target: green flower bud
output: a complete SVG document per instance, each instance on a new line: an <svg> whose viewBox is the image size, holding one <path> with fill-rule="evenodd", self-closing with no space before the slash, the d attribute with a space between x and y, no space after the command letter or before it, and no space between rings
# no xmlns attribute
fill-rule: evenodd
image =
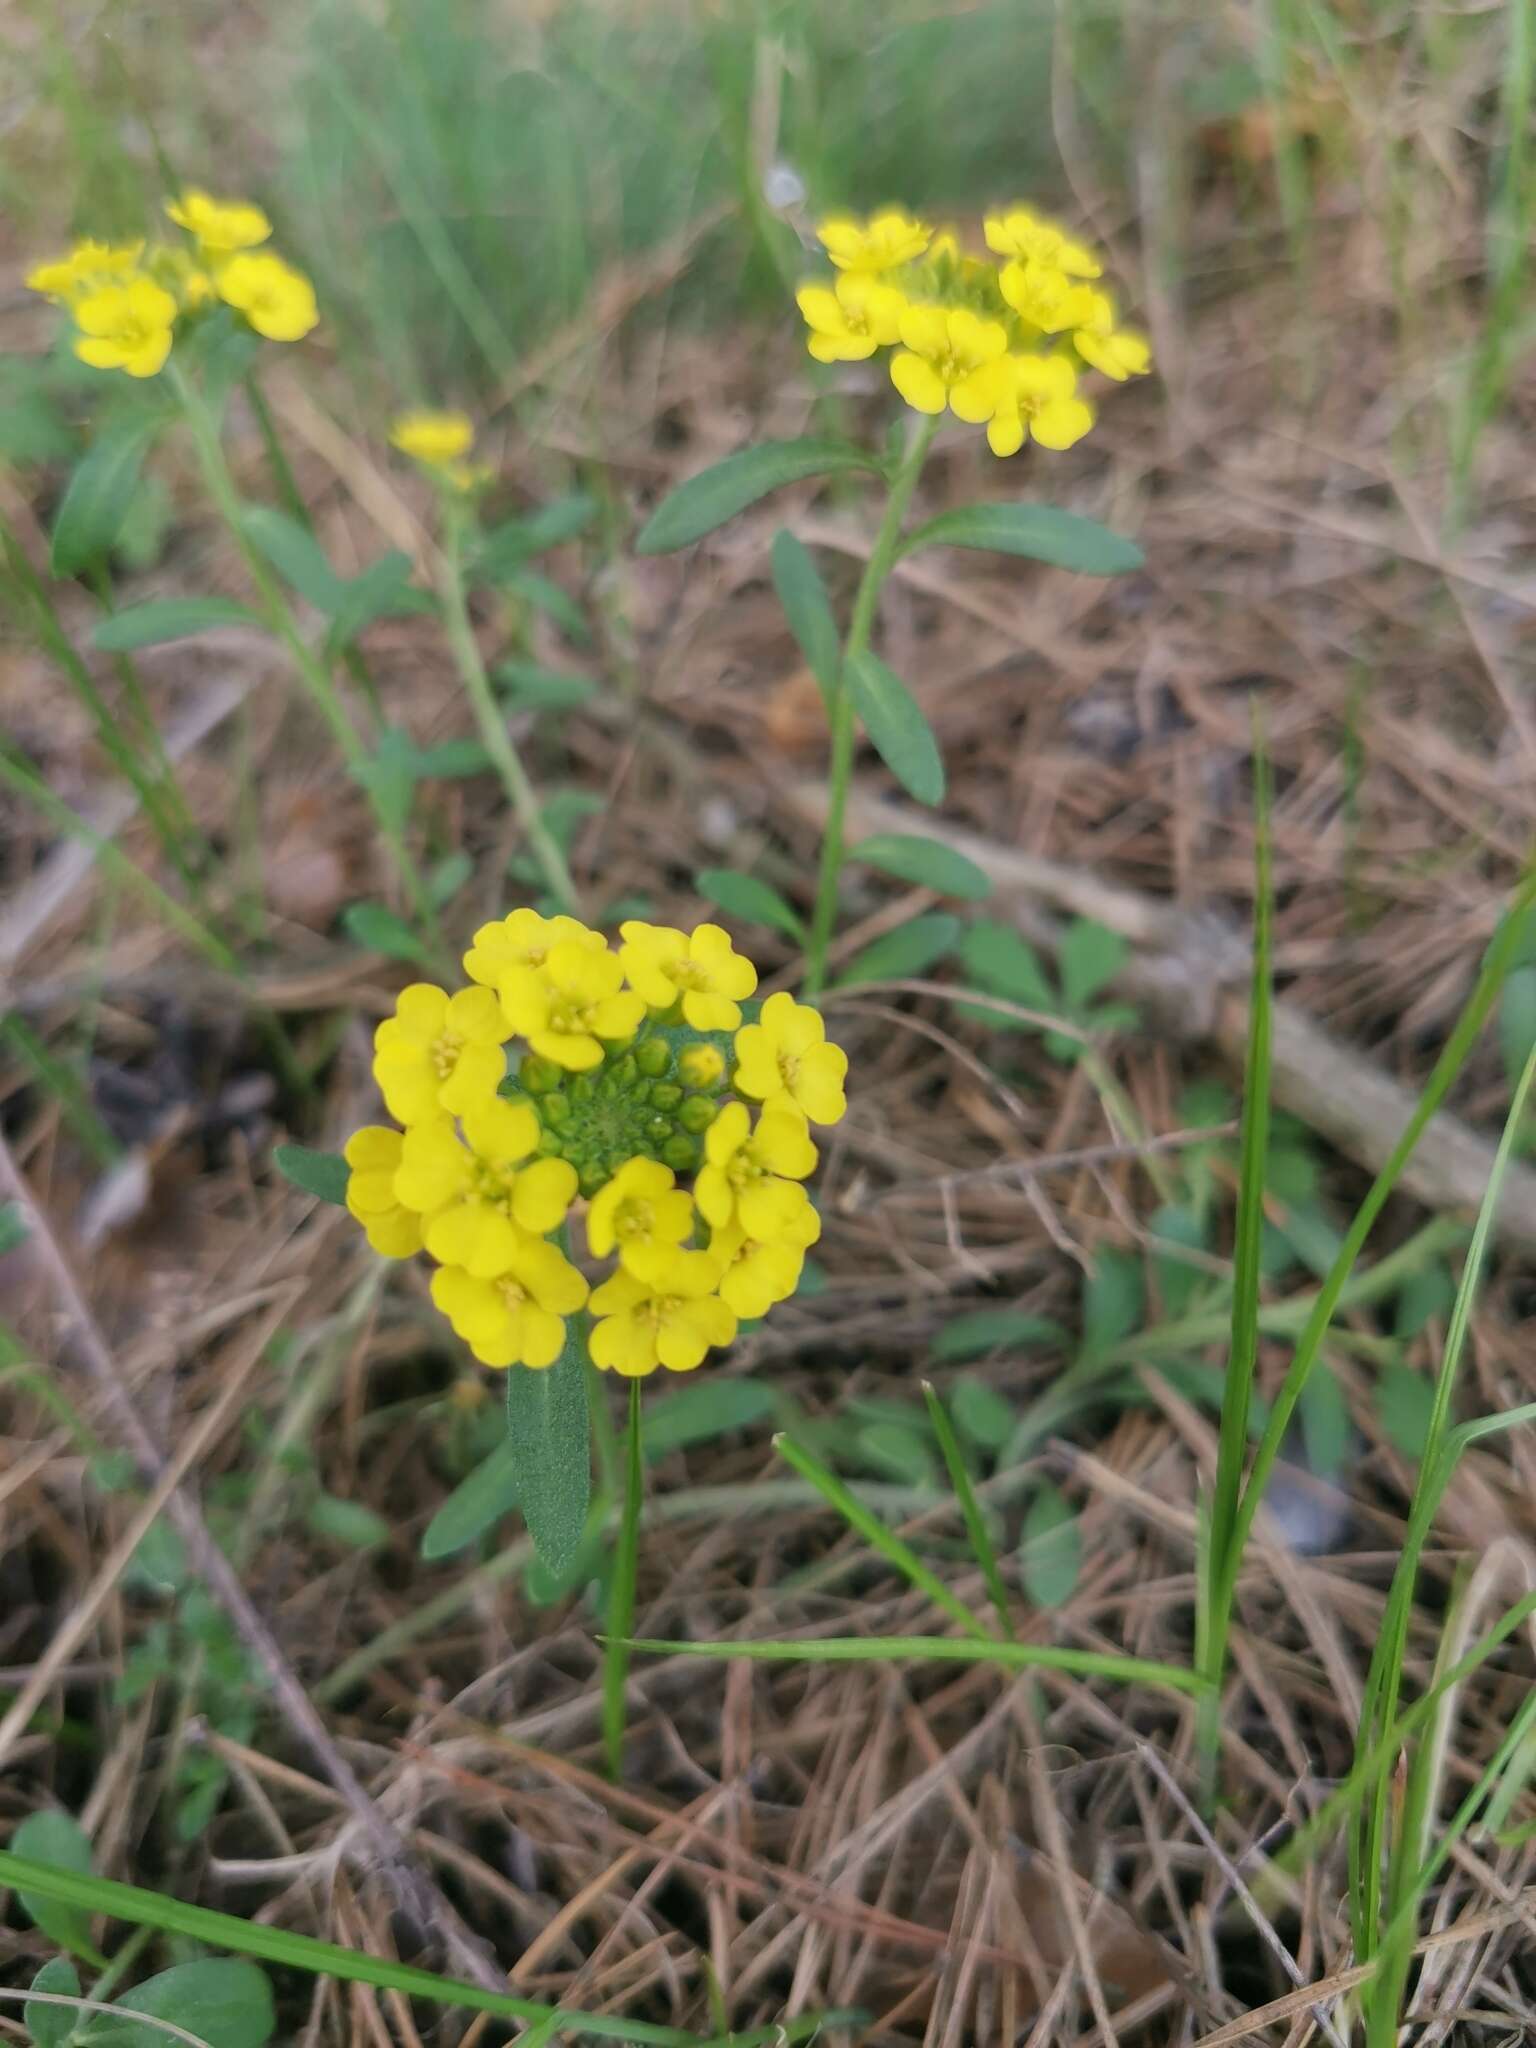
<svg viewBox="0 0 1536 2048"><path fill-rule="evenodd" d="M626 1089L633 1085L640 1071L637 1053L627 1052L612 1062L609 1068L610 1083Z"/></svg>
<svg viewBox="0 0 1536 2048"><path fill-rule="evenodd" d="M683 1090L676 1083L662 1081L652 1085L648 1092L648 1099L653 1108L659 1111L668 1112L675 1110L683 1100Z"/></svg>
<svg viewBox="0 0 1536 2048"><path fill-rule="evenodd" d="M719 1104L703 1095L691 1095L684 1100L678 1112L677 1121L685 1131L696 1136L701 1135L713 1122L719 1111Z"/></svg>
<svg viewBox="0 0 1536 2048"><path fill-rule="evenodd" d="M715 1087L724 1075L726 1063L724 1055L713 1045L698 1043L685 1048L679 1056L678 1065L680 1076L689 1088L706 1089Z"/></svg>
<svg viewBox="0 0 1536 2048"><path fill-rule="evenodd" d="M680 1173L691 1171L697 1163L699 1154L697 1144L690 1138L680 1133L675 1133L662 1144L660 1156L663 1163Z"/></svg>
<svg viewBox="0 0 1536 2048"><path fill-rule="evenodd" d="M672 1057L670 1048L664 1039L658 1037L644 1040L635 1048L634 1061L640 1073L649 1079L659 1079L669 1071Z"/></svg>
<svg viewBox="0 0 1536 2048"><path fill-rule="evenodd" d="M553 1062L541 1057L530 1054L521 1061L518 1071L518 1076L522 1086L530 1095L542 1096L557 1088L564 1077L563 1070Z"/></svg>
<svg viewBox="0 0 1536 2048"><path fill-rule="evenodd" d="M605 1166L594 1161L578 1168L578 1184L580 1192L584 1197L590 1198L600 1191L611 1175Z"/></svg>
<svg viewBox="0 0 1536 2048"><path fill-rule="evenodd" d="M572 1114L572 1104L564 1092L555 1092L543 1096L539 1106L539 1112L546 1125L558 1127L566 1123Z"/></svg>
<svg viewBox="0 0 1536 2048"><path fill-rule="evenodd" d="M568 1092L573 1102L582 1105L589 1104L596 1091L596 1082L590 1073L580 1073L573 1077L568 1085Z"/></svg>

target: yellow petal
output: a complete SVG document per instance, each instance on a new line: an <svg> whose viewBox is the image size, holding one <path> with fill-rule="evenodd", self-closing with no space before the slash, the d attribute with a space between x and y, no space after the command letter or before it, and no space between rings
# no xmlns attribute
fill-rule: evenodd
<svg viewBox="0 0 1536 2048"><path fill-rule="evenodd" d="M945 385L931 364L915 353L899 352L890 361L891 380L898 392L911 408L928 415L936 415L944 412L946 400Z"/></svg>

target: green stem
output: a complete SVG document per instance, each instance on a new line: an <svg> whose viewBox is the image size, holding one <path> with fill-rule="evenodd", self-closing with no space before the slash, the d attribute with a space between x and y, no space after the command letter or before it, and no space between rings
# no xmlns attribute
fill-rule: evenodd
<svg viewBox="0 0 1536 2048"><path fill-rule="evenodd" d="M816 897L807 944L803 994L813 998L825 984L827 957L836 917L839 884L845 849L845 821L855 749L855 714L847 680L849 666L867 650L881 591L894 564L904 518L939 423L939 417L923 417L912 434L905 455L891 479L883 517L855 596L831 703L831 738L828 783L828 808L821 849Z"/></svg>
<svg viewBox="0 0 1536 2048"><path fill-rule="evenodd" d="M300 680L340 750L350 772L367 792L379 831L388 846L415 913L440 951L442 947L440 930L427 888L398 828L370 784L367 772L369 757L329 673L307 643L281 587L244 530L242 502L223 450L217 423L200 393L173 360L167 373L193 437L205 483L216 508L229 531L258 596L269 629L290 656Z"/></svg>
<svg viewBox="0 0 1536 2048"><path fill-rule="evenodd" d="M463 563L464 520L460 508L445 500L445 562L440 586L447 637L485 746L499 774L515 814L542 871L550 893L567 912L579 911L578 893L562 851L545 823L538 799L494 695L468 612Z"/></svg>
<svg viewBox="0 0 1536 2048"><path fill-rule="evenodd" d="M616 1783L621 1779L626 1718L626 1699L636 1594L640 1513L644 1489L640 1380L630 1381L626 1441L626 1481L609 1601L607 1641L604 1650L602 1727L608 1774Z"/></svg>

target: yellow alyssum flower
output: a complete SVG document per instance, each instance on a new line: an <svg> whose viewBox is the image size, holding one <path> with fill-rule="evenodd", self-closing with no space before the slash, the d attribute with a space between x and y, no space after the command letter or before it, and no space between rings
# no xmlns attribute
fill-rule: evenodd
<svg viewBox="0 0 1536 2048"><path fill-rule="evenodd" d="M462 1139L447 1118L410 1126L405 1132L393 1189L400 1203L425 1217L424 1237L427 1250L443 1264L463 1267L475 1278L493 1278L509 1269L520 1245L530 1238L544 1236L563 1222L577 1187L576 1171L565 1160L533 1157L541 1135L537 1117L527 1105L493 1097L461 1115Z"/></svg>
<svg viewBox="0 0 1536 2048"><path fill-rule="evenodd" d="M739 999L752 995L758 980L752 963L735 953L727 932L708 922L687 933L630 919L622 924L620 956L630 987L652 1008L666 1010L680 999L685 1021L696 1030L734 1031L741 1022Z"/></svg>
<svg viewBox="0 0 1536 2048"><path fill-rule="evenodd" d="M471 980L498 989L502 975L512 966L542 967L554 945L570 941L600 951L605 949L604 936L564 913L547 918L529 907L519 907L502 919L482 924L475 932L462 963Z"/></svg>
<svg viewBox="0 0 1536 2048"><path fill-rule="evenodd" d="M799 1214L805 1191L795 1185L813 1172L818 1156L802 1116L796 1111L769 1107L762 1112L754 1129L746 1104L734 1101L723 1106L705 1133L705 1163L697 1175L695 1193L698 1209L713 1229L725 1229L737 1222L747 1236L762 1243L780 1239Z"/></svg>
<svg viewBox="0 0 1536 2048"><path fill-rule="evenodd" d="M1065 234L1063 230L1020 206L984 218L984 232L987 246L997 254L1021 260L1049 262L1070 275L1090 279L1099 277L1103 266L1087 246Z"/></svg>
<svg viewBox="0 0 1536 2048"><path fill-rule="evenodd" d="M968 309L948 309L936 306L909 306L900 321L900 338L905 347L890 359L891 380L904 400L917 411L930 415L942 414L947 404L961 419L989 418L991 407L978 413L975 409L984 372L1006 352L1007 338L1002 322L982 318Z"/></svg>
<svg viewBox="0 0 1536 2048"><path fill-rule="evenodd" d="M641 1280L655 1278L669 1266L677 1251L692 1234L695 1219L692 1200L688 1193L676 1188L673 1170L656 1161L638 1156L625 1164L592 1199L586 1218L587 1243L594 1256L606 1258L617 1250L622 1266Z"/></svg>
<svg viewBox="0 0 1536 2048"><path fill-rule="evenodd" d="M122 281L137 268L144 246L142 239L123 244L109 244L91 240L82 240L76 244L66 257L36 266L26 274L24 281L27 288L64 304L98 286Z"/></svg>
<svg viewBox="0 0 1536 2048"><path fill-rule="evenodd" d="M422 409L406 412L395 419L391 426L389 436L392 445L407 456L429 468L440 469L457 462L469 452L474 442L474 427L468 416L461 412Z"/></svg>
<svg viewBox="0 0 1536 2048"><path fill-rule="evenodd" d="M797 303L810 331L807 346L813 357L825 363L862 360L899 339L900 321L907 302L904 294L871 272L844 272L831 287L808 283L797 291Z"/></svg>
<svg viewBox="0 0 1536 2048"><path fill-rule="evenodd" d="M709 1347L729 1345L736 1333L737 1317L715 1292L721 1269L715 1259L703 1251L680 1251L653 1280L643 1280L623 1268L592 1292L590 1305L597 1318L589 1338L592 1363L627 1377L645 1376L661 1366L674 1371L691 1371L701 1364Z"/></svg>
<svg viewBox="0 0 1536 2048"><path fill-rule="evenodd" d="M99 286L73 302L72 313L79 334L72 347L77 358L98 369L119 369L138 379L157 375L170 353L178 306L174 296L147 278L136 277L125 283Z"/></svg>
<svg viewBox="0 0 1536 2048"><path fill-rule="evenodd" d="M209 254L228 255L254 247L267 240L272 232L270 220L259 206L244 200L217 200L203 190L189 187L164 207L171 221L193 235L203 250Z"/></svg>
<svg viewBox="0 0 1536 2048"><path fill-rule="evenodd" d="M1033 259L1012 261L1004 266L999 278L999 287L1006 302L1028 325L1050 335L1083 325L1092 316L1097 295L1090 287L1071 278L1052 262Z"/></svg>
<svg viewBox="0 0 1536 2048"><path fill-rule="evenodd" d="M452 996L432 983L414 983L400 992L394 1015L376 1028L373 1073L392 1117L407 1125L445 1113L459 1113L494 1095L507 1070L502 1047L513 1031L495 995L483 988L462 989Z"/></svg>
<svg viewBox="0 0 1536 2048"><path fill-rule="evenodd" d="M1053 451L1070 447L1090 430L1095 420L1092 408L1076 394L1076 372L1064 355L1008 356L992 368L991 403L988 418L988 441L994 453L1003 457L1016 453L1027 436Z"/></svg>
<svg viewBox="0 0 1536 2048"><path fill-rule="evenodd" d="M251 327L265 338L293 342L306 336L318 323L319 315L313 287L308 278L271 252L237 253L218 265L213 277L220 299L244 314Z"/></svg>
<svg viewBox="0 0 1536 2048"><path fill-rule="evenodd" d="M678 1073L686 1087L696 1090L709 1090L714 1088L724 1075L726 1064L725 1057L715 1045L698 1043L684 1048L678 1055Z"/></svg>
<svg viewBox="0 0 1536 2048"><path fill-rule="evenodd" d="M801 1203L787 1215L780 1235L766 1241L749 1238L738 1222L711 1233L710 1253L723 1269L716 1289L729 1308L743 1320L759 1319L777 1302L787 1299L797 1290L808 1247L820 1237L821 1220L804 1189L796 1188Z"/></svg>
<svg viewBox="0 0 1536 2048"><path fill-rule="evenodd" d="M899 208L887 208L862 223L847 214L830 217L822 222L816 231L834 266L843 271L878 272L914 261L928 246L933 230Z"/></svg>
<svg viewBox="0 0 1536 2048"><path fill-rule="evenodd" d="M350 1170L346 1192L346 1205L353 1218L363 1225L370 1247L385 1258L400 1259L410 1257L423 1247L422 1217L400 1204L393 1183L401 1160L402 1133L384 1126L366 1126L351 1135L343 1150Z"/></svg>
<svg viewBox="0 0 1536 2048"><path fill-rule="evenodd" d="M826 1042L823 1016L813 1007L798 1004L783 990L766 998L757 1023L743 1026L736 1034L734 1046L737 1064L734 1083L738 1091L775 1108L793 1107L817 1124L835 1124L846 1112L843 1084L849 1064L841 1047Z"/></svg>
<svg viewBox="0 0 1536 2048"><path fill-rule="evenodd" d="M515 964L500 975L501 1002L511 1028L525 1036L533 1052L568 1070L580 1072L598 1066L603 1060L603 1041L621 1040L635 1033L644 1016L645 1004L640 995L621 991L625 973L620 959L609 950L566 938L552 945L541 965Z"/></svg>
<svg viewBox="0 0 1536 2048"><path fill-rule="evenodd" d="M432 1276L432 1300L481 1363L500 1370L517 1364L541 1370L557 1360L565 1342L565 1317L581 1309L588 1298L587 1281L553 1244L530 1238L519 1242L505 1267L492 1278L479 1277L459 1266L444 1265Z"/></svg>
<svg viewBox="0 0 1536 2048"><path fill-rule="evenodd" d="M1089 304L1084 319L1074 325L1072 341L1079 355L1093 367L1118 382L1150 372L1151 356L1149 343L1138 331L1116 328L1114 303L1106 292L1089 291Z"/></svg>

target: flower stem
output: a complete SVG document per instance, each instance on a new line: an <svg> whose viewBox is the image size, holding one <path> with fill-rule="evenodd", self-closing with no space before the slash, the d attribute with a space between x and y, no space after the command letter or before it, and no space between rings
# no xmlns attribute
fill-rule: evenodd
<svg viewBox="0 0 1536 2048"><path fill-rule="evenodd" d="M468 612L463 563L463 520L457 506L446 504L444 566L440 587L447 637L485 745L549 889L564 911L579 910L578 894L563 853L544 820L538 798L494 696Z"/></svg>
<svg viewBox="0 0 1536 2048"><path fill-rule="evenodd" d="M625 1491L611 1584L604 1659L602 1721L608 1775L617 1782L621 1776L626 1717L626 1697L636 1599L639 1523L644 1484L642 1453L640 1380L630 1381L626 1449Z"/></svg>
<svg viewBox="0 0 1536 2048"><path fill-rule="evenodd" d="M906 511L939 423L939 417L923 417L911 435L905 455L891 478L883 517L855 596L831 702L831 735L828 812L822 841L816 897L807 946L803 993L812 998L824 986L827 956L836 918L839 882L845 852L844 827L855 748L855 715L847 679L849 666L867 650L879 597L894 562Z"/></svg>
<svg viewBox="0 0 1536 2048"><path fill-rule="evenodd" d="M388 814L367 776L369 757L331 676L306 641L285 594L245 531L239 492L225 456L217 424L201 393L173 360L167 373L189 426L209 494L232 537L259 598L268 628L288 653L301 682L337 744L349 770L368 795L379 833L388 847L415 914L439 951L443 950L440 930L426 885L395 821Z"/></svg>

